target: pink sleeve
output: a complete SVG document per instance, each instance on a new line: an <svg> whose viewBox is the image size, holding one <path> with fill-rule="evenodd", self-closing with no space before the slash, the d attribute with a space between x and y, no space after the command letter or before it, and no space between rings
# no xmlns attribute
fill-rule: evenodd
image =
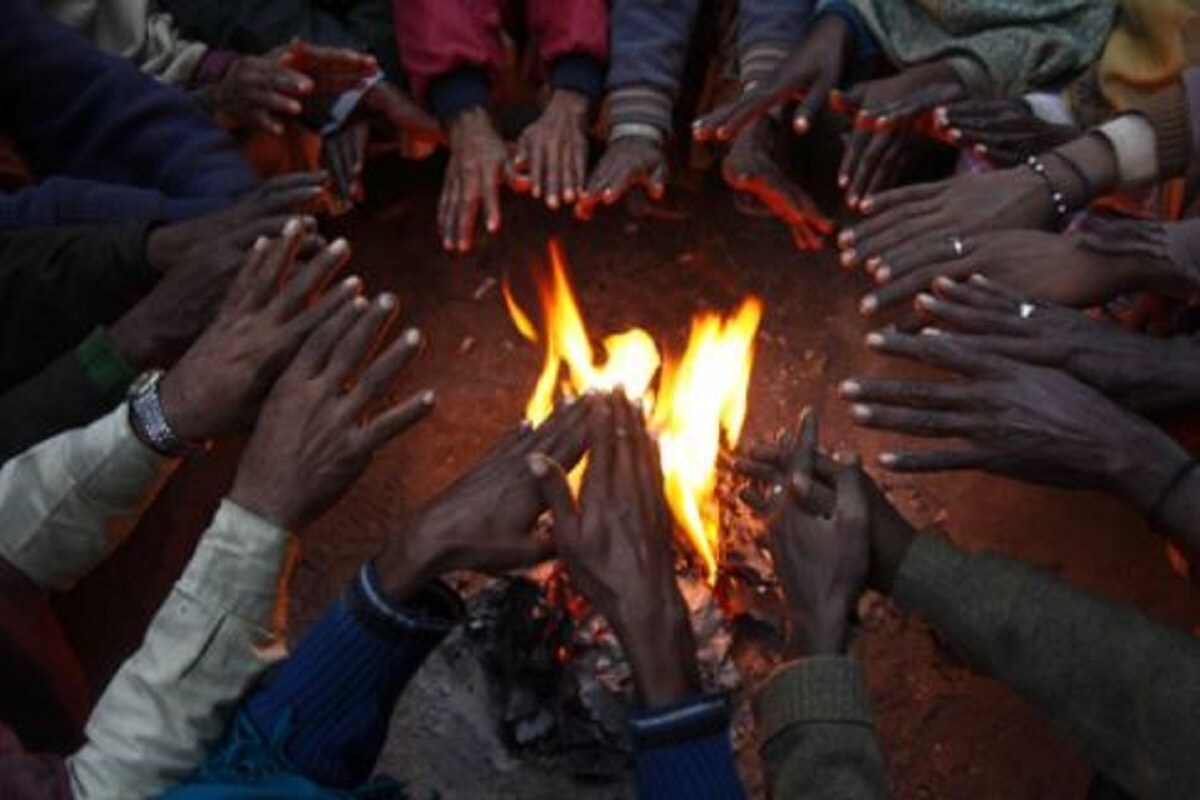
<svg viewBox="0 0 1200 800"><path fill-rule="evenodd" d="M393 0L394 21L401 60L414 94L418 98L425 101L431 82L462 67L478 67L494 76L503 62L502 31L502 0Z"/></svg>
<svg viewBox="0 0 1200 800"><path fill-rule="evenodd" d="M607 0L527 0L528 27L539 43L540 57L544 69L548 72L555 61L566 55L587 55L604 64L608 62L609 48L609 26Z"/></svg>

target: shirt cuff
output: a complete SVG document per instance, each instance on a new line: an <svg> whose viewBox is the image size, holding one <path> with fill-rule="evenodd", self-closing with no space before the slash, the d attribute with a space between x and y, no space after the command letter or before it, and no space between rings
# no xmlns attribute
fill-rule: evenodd
<svg viewBox="0 0 1200 800"><path fill-rule="evenodd" d="M668 93L648 85L620 87L609 92L609 98L611 123L613 128L623 125L649 125L662 132L663 139L668 136L672 128L673 101Z"/></svg>
<svg viewBox="0 0 1200 800"><path fill-rule="evenodd" d="M603 94L606 66L598 59L586 54L574 53L564 55L555 60L550 69L550 83L555 88L575 91L586 96L593 103L597 102Z"/></svg>
<svg viewBox="0 0 1200 800"><path fill-rule="evenodd" d="M1141 113L1128 113L1115 118L1095 129L1095 133L1105 138L1112 147L1117 165L1118 181L1121 188L1148 184L1158 179L1159 160L1155 129Z"/></svg>
<svg viewBox="0 0 1200 800"><path fill-rule="evenodd" d="M848 656L820 656L798 660L780 667L755 699L755 709L761 740L767 742L791 726L804 723L853 723L871 726L873 722L869 696L859 663Z"/></svg>
<svg viewBox="0 0 1200 800"><path fill-rule="evenodd" d="M635 750L642 750L673 746L692 740L710 737L727 730L731 716L729 700L726 695L703 695L687 698L669 706L653 709L645 709L635 714L631 721L631 733Z"/></svg>
<svg viewBox="0 0 1200 800"><path fill-rule="evenodd" d="M373 563L367 562L361 567L346 596L348 608L365 627L378 635L389 638L423 633L439 640L464 618L466 610L461 597L448 585L439 579L431 582L402 604L392 602L379 587L377 571Z"/></svg>
<svg viewBox="0 0 1200 800"><path fill-rule="evenodd" d="M486 108L490 106L490 87L487 72L482 68L474 66L464 66L439 77L432 82L428 91L428 96L432 110L443 126L447 125L463 112L473 107Z"/></svg>
<svg viewBox="0 0 1200 800"><path fill-rule="evenodd" d="M76 348L76 356L90 382L104 395L115 401L121 399L137 375L138 371L126 362L103 327L98 327Z"/></svg>

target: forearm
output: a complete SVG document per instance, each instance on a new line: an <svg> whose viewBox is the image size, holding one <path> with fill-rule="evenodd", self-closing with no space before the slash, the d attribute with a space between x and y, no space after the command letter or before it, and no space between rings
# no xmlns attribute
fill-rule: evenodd
<svg viewBox="0 0 1200 800"><path fill-rule="evenodd" d="M158 221L168 222L191 218L220 209L229 203L229 198L171 198L156 189L54 176L37 184L6 194L0 194L0 230L46 226L112 224Z"/></svg>
<svg viewBox="0 0 1200 800"><path fill-rule="evenodd" d="M125 540L176 464L153 452L138 440L129 425L126 407L122 405L87 428L68 431L9 460L0 470L0 518L6 521L0 533L0 556L44 589L66 590Z"/></svg>
<svg viewBox="0 0 1200 800"><path fill-rule="evenodd" d="M772 798L819 797L883 798L888 796L885 765L874 726L869 699L858 662L842 655L800 659L778 669L756 699L761 753Z"/></svg>
<svg viewBox="0 0 1200 800"><path fill-rule="evenodd" d="M225 729L240 697L268 666L282 655L278 609L285 591L284 566L292 542L287 532L228 501L223 503L184 572L153 621L139 650L124 663L99 700L86 728L86 744L67 761L76 798L111 797L134 798L155 796L191 774L202 762Z"/></svg>
<svg viewBox="0 0 1200 800"><path fill-rule="evenodd" d="M1146 618L1134 608L1097 598L1018 562L988 554L968 555L937 539L925 535L915 541L900 569L893 596L905 609L922 615L976 667L1016 688L1052 718L1074 733L1096 767L1137 797L1187 796L1200 777L1200 766L1193 757L1200 744L1191 715L1200 699L1200 642L1184 632L1172 630Z"/></svg>

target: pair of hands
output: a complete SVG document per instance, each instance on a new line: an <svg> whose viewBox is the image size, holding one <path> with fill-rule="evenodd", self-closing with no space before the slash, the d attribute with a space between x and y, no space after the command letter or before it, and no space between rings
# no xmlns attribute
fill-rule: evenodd
<svg viewBox="0 0 1200 800"><path fill-rule="evenodd" d="M350 256L346 240L338 240L306 260L299 257L305 238L300 221L289 222L279 240L259 239L252 248L211 325L163 379L160 387L164 416L182 439L213 439L254 428L244 450L230 496L236 503L286 528L313 520L341 495L365 467L373 451L427 414L435 400L431 391L423 391L396 406L372 415L400 370L420 346L420 334L411 329L384 348L379 346L395 318L396 297L384 293L371 304L359 295L362 281L352 276L323 291Z"/></svg>
<svg viewBox="0 0 1200 800"><path fill-rule="evenodd" d="M551 210L583 200L588 154L587 130L589 103L584 94L556 88L538 119L525 128L512 151L501 137L486 109L477 107L465 110L448 125L449 159L438 207L438 228L444 249L449 252L468 253L473 247L480 222L489 235L498 232L502 223L500 193L505 185L517 193L529 192L533 197L544 201Z"/></svg>

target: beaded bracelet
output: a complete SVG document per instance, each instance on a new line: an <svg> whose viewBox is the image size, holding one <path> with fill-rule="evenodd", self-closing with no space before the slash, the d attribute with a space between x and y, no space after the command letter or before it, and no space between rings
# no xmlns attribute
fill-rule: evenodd
<svg viewBox="0 0 1200 800"><path fill-rule="evenodd" d="M1188 476L1200 466L1200 458L1194 458L1176 470L1159 493L1148 514L1148 521L1152 530L1162 530L1162 515L1166 503Z"/></svg>
<svg viewBox="0 0 1200 800"><path fill-rule="evenodd" d="M1085 199L1084 202L1089 203L1096 195L1095 185L1080 166L1074 160L1059 152L1055 151L1051 151L1048 155L1054 156L1071 171L1080 184L1083 190Z"/></svg>
<svg viewBox="0 0 1200 800"><path fill-rule="evenodd" d="M1048 173L1045 165L1037 155L1029 155L1026 161L1026 165L1045 182L1049 190L1053 208L1060 222L1064 221L1070 210L1066 197L1062 191L1057 187Z"/></svg>

